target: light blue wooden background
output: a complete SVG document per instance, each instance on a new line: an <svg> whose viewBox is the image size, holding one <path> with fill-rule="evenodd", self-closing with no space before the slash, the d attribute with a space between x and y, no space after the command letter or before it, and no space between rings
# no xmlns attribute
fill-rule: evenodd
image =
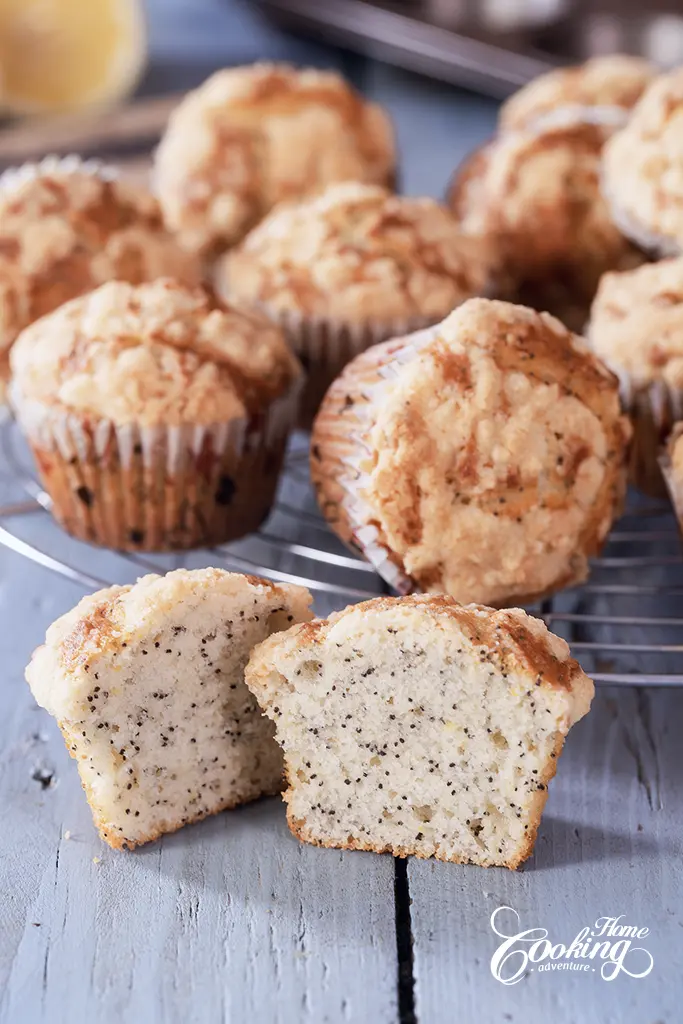
<svg viewBox="0 0 683 1024"><path fill-rule="evenodd" d="M24 664L50 622L82 596L78 586L58 579L0 548L0 868L0 1023L5 1024L71 1024L130 1021L320 1024L324 1021L390 1024L399 1020L393 861L387 857L313 849L290 837L279 800L271 800L207 821L133 854L116 854L97 840L77 778L54 723L34 705L22 678ZM683 892L681 882L683 693L601 690L590 717L573 730L551 792L536 854L520 874L417 861L409 863L416 1014L420 1024L517 1022L531 1024L676 1024L683 1019ZM148 0L153 60L149 88L193 85L211 66L266 57L341 66L362 88L389 106L397 124L407 192L440 195L457 160L491 132L496 106L486 100L284 36L262 24L251 7L217 0ZM567 942L599 916L624 914L627 922L651 928L646 944L656 961L648 979L605 982L593 975L533 973L513 988L494 981L488 966L497 942L489 927L490 912L503 903L517 909L524 927L546 927L555 942ZM0 482L0 502L18 497L15 484ZM39 540L44 522L38 516L25 533ZM93 553L91 572L105 574L104 557Z"/></svg>

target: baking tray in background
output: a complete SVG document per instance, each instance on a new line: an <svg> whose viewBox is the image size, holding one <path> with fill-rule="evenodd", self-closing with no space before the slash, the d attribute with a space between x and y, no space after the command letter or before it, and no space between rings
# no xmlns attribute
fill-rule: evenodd
<svg viewBox="0 0 683 1024"><path fill-rule="evenodd" d="M558 65L581 61L592 55L619 52L641 55L666 67L683 62L683 4L674 0L655 0L647 5L631 0L256 0L263 10L281 26L441 80L503 98L538 75Z"/></svg>

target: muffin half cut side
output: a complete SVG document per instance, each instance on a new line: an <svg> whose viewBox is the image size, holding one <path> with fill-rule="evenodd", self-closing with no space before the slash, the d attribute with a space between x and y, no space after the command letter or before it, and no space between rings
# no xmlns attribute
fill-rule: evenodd
<svg viewBox="0 0 683 1024"><path fill-rule="evenodd" d="M589 710L594 685L570 657L567 645L520 610L493 611L479 606L462 606L442 595L376 599L270 638L255 649L246 670L246 682L275 726L277 740L283 748L288 785L285 796L290 827L302 840L324 846L436 858L453 862L516 867L531 853L548 789L568 729Z"/></svg>
<svg viewBox="0 0 683 1024"><path fill-rule="evenodd" d="M309 618L310 595L303 588L272 585L267 581L211 568L145 577L132 586L114 587L86 598L49 628L44 645L36 650L25 674L37 702L57 719L70 754L75 760L100 836L114 848L132 848L216 812L280 790L283 766L272 729L244 684L244 670L252 646L273 631Z"/></svg>

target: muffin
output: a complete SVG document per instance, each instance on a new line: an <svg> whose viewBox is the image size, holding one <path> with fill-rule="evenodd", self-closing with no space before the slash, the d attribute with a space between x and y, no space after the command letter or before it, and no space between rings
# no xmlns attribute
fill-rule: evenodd
<svg viewBox="0 0 683 1024"><path fill-rule="evenodd" d="M627 420L620 415L617 380L577 337L548 315L498 301L478 299L465 303L439 326L379 345L356 358L328 391L312 431L311 472L323 514L340 538L359 550L400 594L417 591L448 593L460 601L498 606L531 602L586 579L589 559L600 550L623 500L625 447L629 431Z"/></svg>
<svg viewBox="0 0 683 1024"><path fill-rule="evenodd" d="M617 107L629 112L656 74L653 66L641 58L621 54L593 57L581 65L555 69L536 78L518 91L502 105L499 117L500 128L504 130L517 130L550 113L566 107Z"/></svg>
<svg viewBox="0 0 683 1024"><path fill-rule="evenodd" d="M515 868L531 854L548 790L568 730L589 711L594 685L570 656L566 643L519 609L497 611L476 605L464 606L442 595L376 599L270 637L255 648L246 670L245 681L276 726L276 737L283 749L288 787L284 795L290 828L301 840L323 846L429 857L452 862Z"/></svg>
<svg viewBox="0 0 683 1024"><path fill-rule="evenodd" d="M301 423L308 425L328 386L353 356L375 343L438 321L460 302L485 290L490 270L488 249L480 239L463 235L448 209L432 200L396 196L377 186L347 183L334 185L317 197L278 207L236 248L218 263L215 286L226 299L260 309L281 326L309 375L302 403Z"/></svg>
<svg viewBox="0 0 683 1024"><path fill-rule="evenodd" d="M8 353L20 330L65 302L110 280L118 279L137 284L168 275L192 286L201 281L198 261L183 251L164 228L158 202L147 192L125 180L117 180L113 170L93 162L82 163L78 158L52 159L6 172L0 179L0 378L8 377Z"/></svg>
<svg viewBox="0 0 683 1024"><path fill-rule="evenodd" d="M164 279L137 287L116 281L71 301L24 330L11 351L10 401L33 451L43 485L51 498L56 518L68 532L81 539L123 550L168 550L224 543L256 528L270 510L290 426L295 418L300 369L277 327L260 316L217 303L202 288L188 289L173 281Z"/></svg>
<svg viewBox="0 0 683 1024"><path fill-rule="evenodd" d="M659 458L660 467L663 479L682 533L683 533L683 422L677 422L674 427Z"/></svg>
<svg viewBox="0 0 683 1024"><path fill-rule="evenodd" d="M71 756L77 760L80 777L100 835L112 848L130 849L214 813L281 790L283 760L271 725L244 684L244 670L252 647L275 630L310 619L310 595L304 588L274 585L261 579L210 568L143 577L134 586L115 586L87 597L48 629L45 644L35 651L25 675L37 702L56 718Z"/></svg>
<svg viewBox="0 0 683 1024"><path fill-rule="evenodd" d="M643 266L631 272L607 274L602 280L592 309L589 336L594 352L619 376L623 406L630 416L635 430L629 460L630 478L634 485L652 495L663 495L664 487L658 463L659 453L675 421L683 418L683 256Z"/></svg>
<svg viewBox="0 0 683 1024"><path fill-rule="evenodd" d="M337 73L310 69L299 70L286 65L258 64L219 71L186 97L173 114L155 157L155 180L166 221L188 249L205 253L225 249L240 240L278 201L295 199L337 181L354 180L383 185L394 184L396 156L393 128L387 114L378 105L367 102Z"/></svg>
<svg viewBox="0 0 683 1024"><path fill-rule="evenodd" d="M601 148L615 127L613 116L604 111L597 120L588 114L566 111L555 114L552 119L500 136L475 153L456 174L449 189L449 204L465 231L485 236L497 257L492 290L499 297L553 313L573 330L582 331L601 275L607 270L633 267L644 259L615 227L599 186Z"/></svg>
<svg viewBox="0 0 683 1024"><path fill-rule="evenodd" d="M626 126L612 137L604 149L603 187L615 221L623 232L637 244L657 257L679 255L683 247L683 146L681 128L683 121L683 68L656 78L643 95Z"/></svg>

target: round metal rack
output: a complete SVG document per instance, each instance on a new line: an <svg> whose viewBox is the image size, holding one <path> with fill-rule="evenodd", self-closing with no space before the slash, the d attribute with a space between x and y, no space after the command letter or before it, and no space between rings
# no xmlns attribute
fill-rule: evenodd
<svg viewBox="0 0 683 1024"><path fill-rule="evenodd" d="M92 547L67 536L49 515L50 499L37 482L27 449L14 424L7 417L0 425L0 480L4 504L0 504L0 544L89 590L130 581L145 573L213 565L258 574L277 581L305 585L314 594L319 614L387 592L386 586L368 563L350 553L331 533L317 509L308 474L308 439L301 433L292 438L275 508L261 530L247 538L218 548L164 555L118 553ZM570 642L573 653L597 682L617 685L683 686L683 644L679 642L683 628L683 552L676 523L668 505L634 497L611 534L601 557L593 561L589 582L528 609Z"/></svg>

